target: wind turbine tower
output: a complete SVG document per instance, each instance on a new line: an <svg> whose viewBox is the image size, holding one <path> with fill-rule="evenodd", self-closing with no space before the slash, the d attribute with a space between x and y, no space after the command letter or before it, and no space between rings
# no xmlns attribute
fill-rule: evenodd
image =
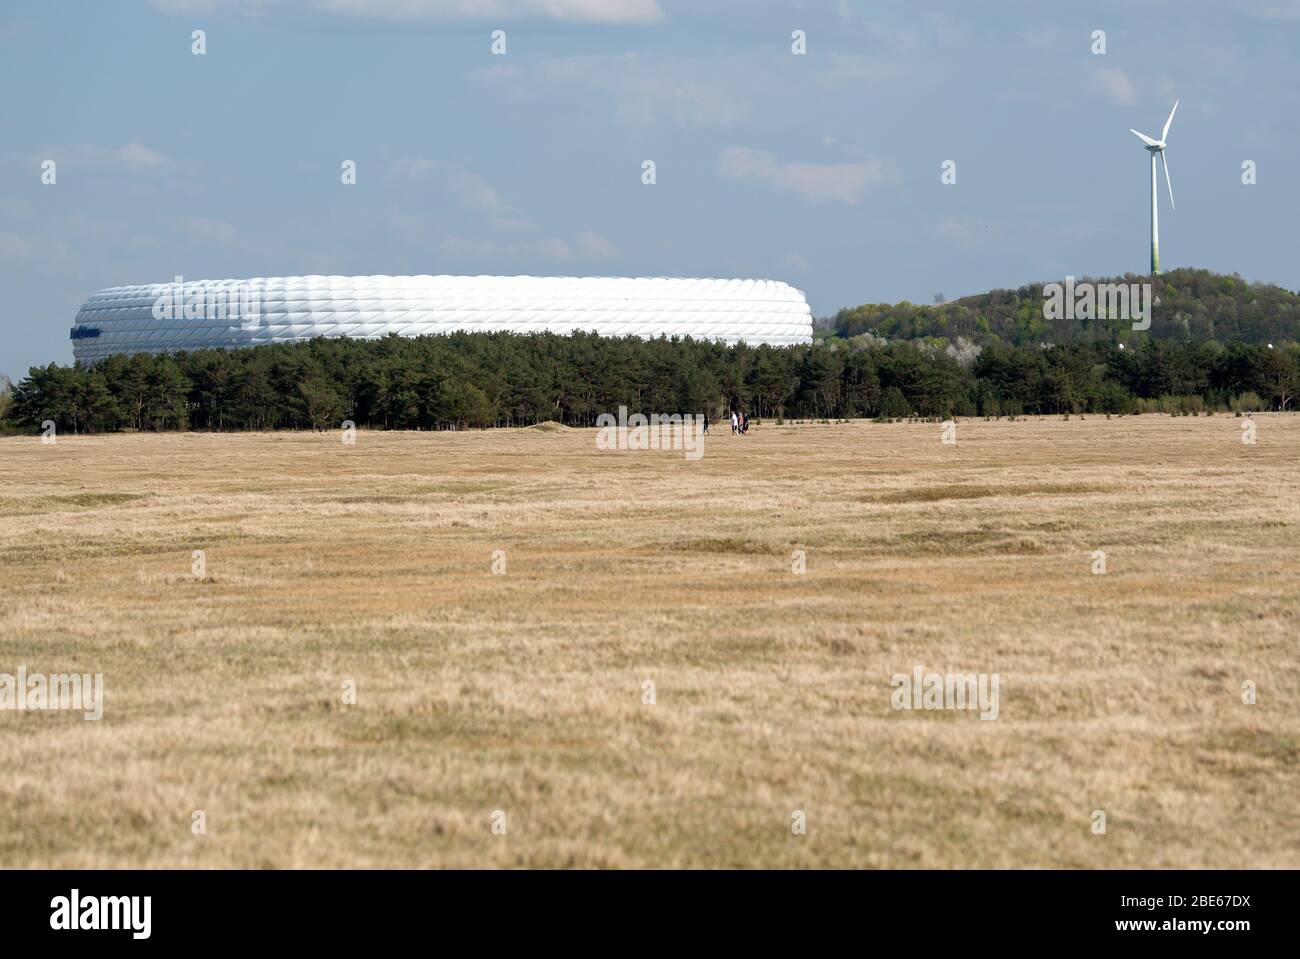
<svg viewBox="0 0 1300 959"><path fill-rule="evenodd" d="M1165 178L1169 193L1172 211L1174 203L1167 162L1165 158L1166 138L1179 103L1177 99L1165 123L1159 141L1130 128L1132 133L1144 142L1151 158L1151 272L1153 276L1159 274L1158 227L1158 204L1157 169L1156 160L1158 154L1164 168Z"/></svg>

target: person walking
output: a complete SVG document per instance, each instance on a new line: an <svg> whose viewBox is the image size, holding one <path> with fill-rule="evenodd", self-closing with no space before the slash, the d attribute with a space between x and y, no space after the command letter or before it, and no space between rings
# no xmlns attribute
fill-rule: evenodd
<svg viewBox="0 0 1300 959"><path fill-rule="evenodd" d="M734 435L738 434L739 420L737 413L733 410L731 413L731 426L732 434Z"/></svg>

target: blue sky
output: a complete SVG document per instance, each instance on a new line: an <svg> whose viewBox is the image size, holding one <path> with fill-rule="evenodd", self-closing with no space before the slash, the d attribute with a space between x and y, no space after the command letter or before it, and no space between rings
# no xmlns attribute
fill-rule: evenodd
<svg viewBox="0 0 1300 959"><path fill-rule="evenodd" d="M130 0L87 2L7 0L0 12L0 279L7 305L0 318L0 370L18 378L33 364L72 359L68 330L83 298L102 287L171 279L318 273L757 276L783 279L805 291L817 316L857 303L960 295L1060 276L1143 271L1148 256L1148 158L1129 127L1156 135L1175 98L1182 98L1167 149L1178 210L1161 205L1162 265L1205 267L1300 289L1293 239L1300 230L1300 0L1097 2L778 2L770 0ZM941 163L957 162L957 184L941 184ZM1256 162L1258 183L1241 184L1242 161ZM341 183L342 161L356 161L357 184ZM490 33L505 30L506 54L492 55ZM807 55L791 53L793 30L806 32ZM193 55L191 32L205 30L207 54ZM56 184L40 183L44 159L56 161ZM1106 55L1092 54L1094 29L1106 31ZM656 184L642 184L642 161L655 161Z"/></svg>

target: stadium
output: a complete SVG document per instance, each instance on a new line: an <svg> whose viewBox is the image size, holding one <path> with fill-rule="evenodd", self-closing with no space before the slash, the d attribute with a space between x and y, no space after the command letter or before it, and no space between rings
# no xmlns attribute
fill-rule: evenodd
<svg viewBox="0 0 1300 959"><path fill-rule="evenodd" d="M71 333L75 360L92 363L114 354L156 353L216 348L237 348L326 337L376 338L392 334L415 336L456 332L594 332L604 336L679 337L781 346L811 342L811 312L802 292L781 281L753 279L443 276L377 276L313 276L189 281L179 277L174 282L109 288L91 296L78 311Z"/></svg>

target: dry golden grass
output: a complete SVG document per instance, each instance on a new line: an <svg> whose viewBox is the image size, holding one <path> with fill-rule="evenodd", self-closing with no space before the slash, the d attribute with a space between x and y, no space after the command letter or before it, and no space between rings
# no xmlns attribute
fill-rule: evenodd
<svg viewBox="0 0 1300 959"><path fill-rule="evenodd" d="M1300 416L1257 416L1258 444L1242 445L1239 419L1146 417L960 423L956 447L941 445L938 424L759 426L747 438L713 435L698 463L671 452L598 452L590 430L361 434L352 448L334 434L164 435L0 439L0 671L103 672L108 706L100 723L69 713L0 713L0 866L1068 866L1300 866L1299 502ZM1001 716L891 710L889 678L916 666L1000 674ZM192 549L206 550L208 579L190 575ZM794 809L807 812L808 835L791 835ZM492 550L506 550L507 574L490 573ZM1242 681L1258 683L1259 703L1242 705ZM493 836L489 815L505 810L509 832ZM807 551L807 575L791 574L793 550ZM208 835L191 835L191 813L206 812ZM1107 551L1107 575L1090 574L1095 549ZM1109 816L1104 837L1090 832L1093 809ZM343 681L357 682L358 704L342 705ZM645 679L656 683L657 703L641 704Z"/></svg>

